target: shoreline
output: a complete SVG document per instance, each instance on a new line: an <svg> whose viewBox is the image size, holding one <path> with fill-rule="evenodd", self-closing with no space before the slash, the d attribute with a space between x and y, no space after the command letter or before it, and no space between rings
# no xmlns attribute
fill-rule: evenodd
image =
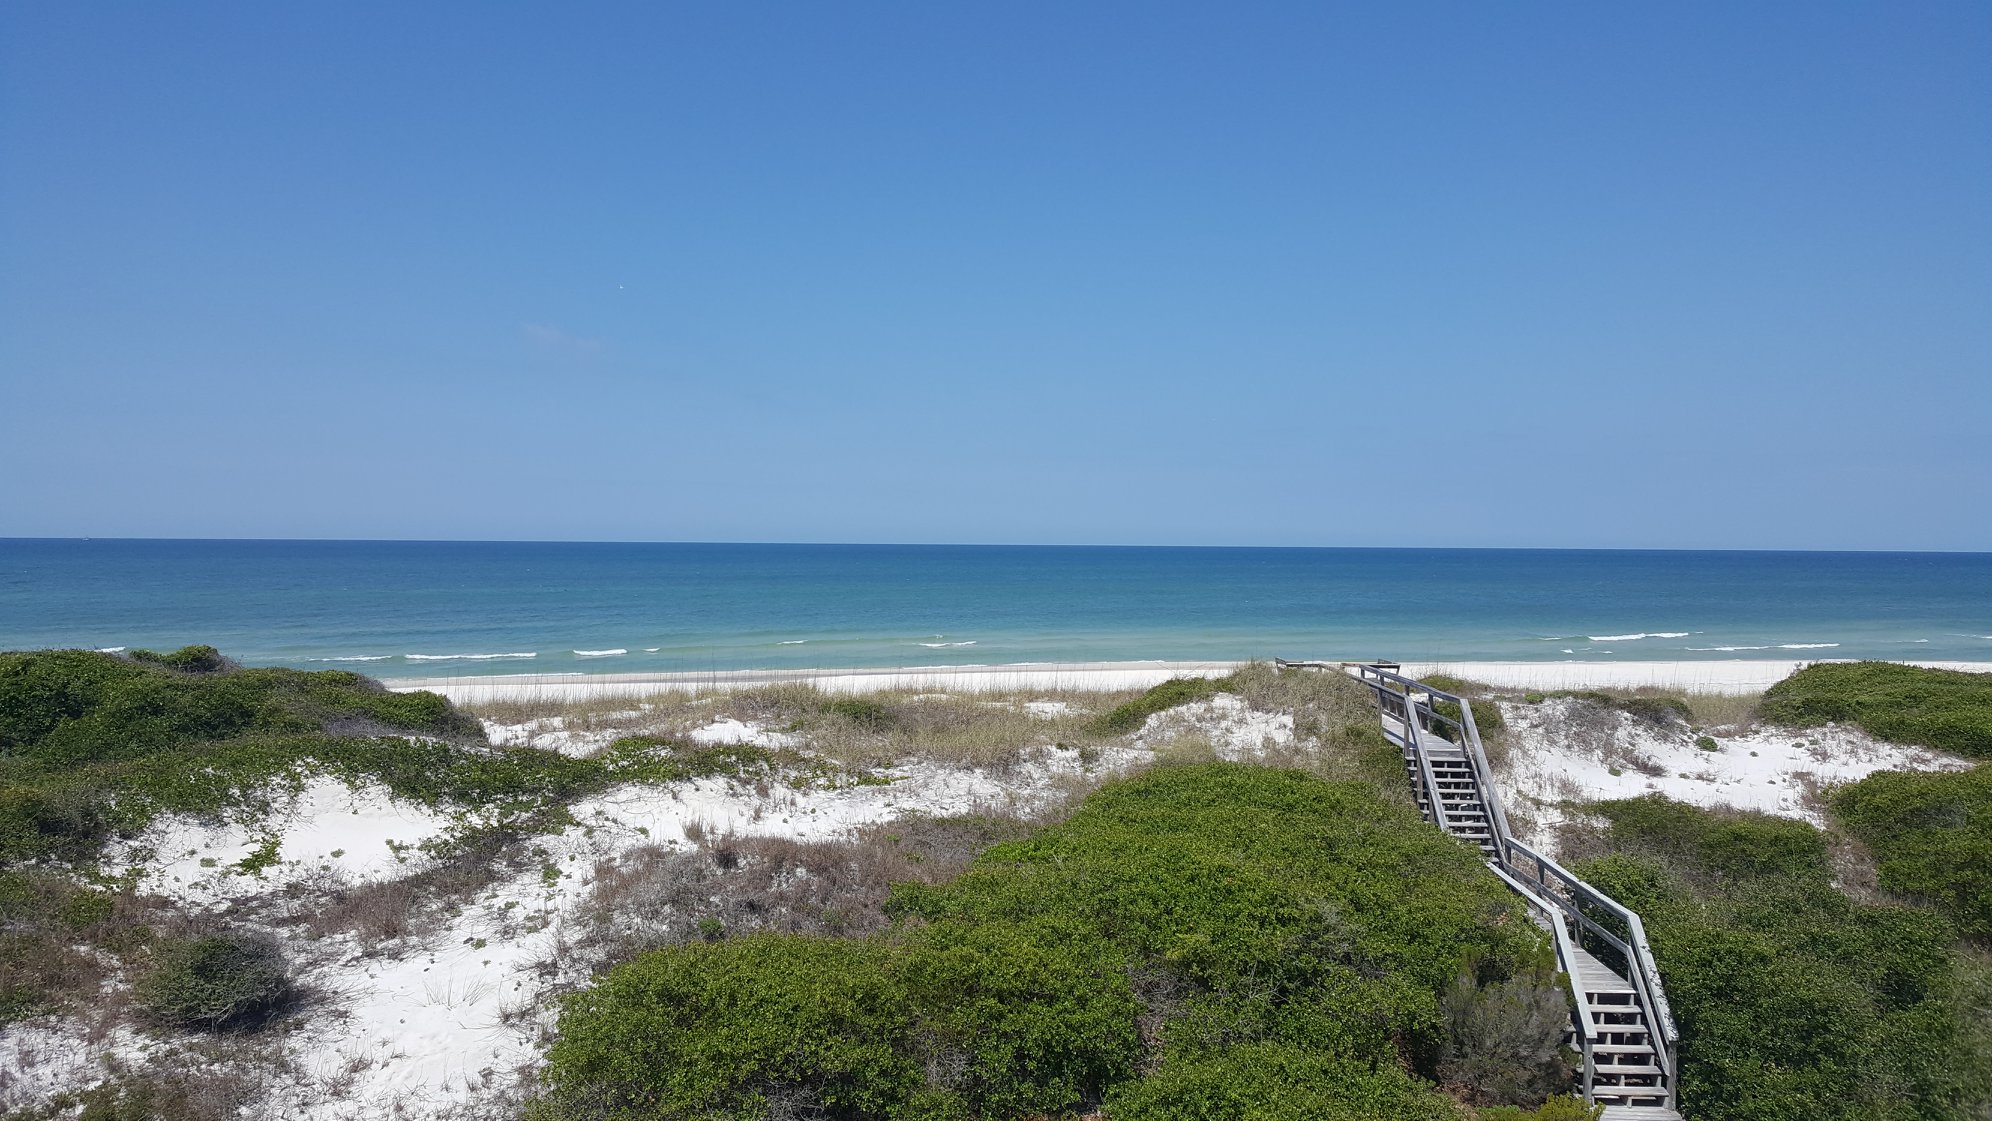
<svg viewBox="0 0 1992 1121"><path fill-rule="evenodd" d="M568 701L799 683L837 694L900 689L966 692L997 692L1018 690L1099 691L1147 688L1176 676L1220 677L1247 663L1232 661L1153 661L1142 661L826 669L776 669L607 674L586 673L442 676L382 680L394 692L433 691L461 704L503 700ZM1491 662L1487 661L1404 662L1403 671L1415 677L1441 673L1504 688L1532 689L1625 688L1654 687L1689 693L1749 693L1761 691L1804 666L1841 659L1800 660ZM1992 674L1992 662L1916 661L1901 664Z"/></svg>

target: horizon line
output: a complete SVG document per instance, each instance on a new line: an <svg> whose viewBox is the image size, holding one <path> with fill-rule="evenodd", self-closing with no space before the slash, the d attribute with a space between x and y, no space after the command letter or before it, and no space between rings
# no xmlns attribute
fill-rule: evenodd
<svg viewBox="0 0 1992 1121"><path fill-rule="evenodd" d="M891 541L681 540L641 539L322 537L184 537L95 535L21 536L0 535L0 543L107 542L272 544L541 545L651 545L723 547L752 546L790 548L1024 548L1061 549L1188 549L1219 551L1526 552L1873 554L1966 556L1992 556L1992 550L1865 547L1861 548L1791 548L1739 547L1445 545L1282 545L1086 542Z"/></svg>

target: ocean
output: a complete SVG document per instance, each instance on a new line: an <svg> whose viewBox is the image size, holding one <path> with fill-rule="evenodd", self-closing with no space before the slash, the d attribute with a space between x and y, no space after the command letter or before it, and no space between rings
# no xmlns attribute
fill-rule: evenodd
<svg viewBox="0 0 1992 1121"><path fill-rule="evenodd" d="M0 539L0 649L214 646L245 664L351 668L379 677L524 673L621 672L1271 658L1552 661L1838 658L1992 661L1992 554L1127 547Z"/></svg>

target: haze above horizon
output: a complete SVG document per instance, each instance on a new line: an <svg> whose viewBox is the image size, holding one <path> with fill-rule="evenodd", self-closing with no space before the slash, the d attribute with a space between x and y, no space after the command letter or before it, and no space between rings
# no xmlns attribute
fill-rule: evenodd
<svg viewBox="0 0 1992 1121"><path fill-rule="evenodd" d="M461 6L7 6L0 22L0 536L1155 543L1187 545L1992 550L1992 7L1939 4L1616 7L1017 5L988 9L589 5L542 12Z"/></svg>

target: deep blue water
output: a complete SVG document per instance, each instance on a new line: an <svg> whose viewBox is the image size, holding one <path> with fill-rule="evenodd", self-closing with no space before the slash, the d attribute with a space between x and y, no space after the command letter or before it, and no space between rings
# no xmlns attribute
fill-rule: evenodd
<svg viewBox="0 0 1992 1121"><path fill-rule="evenodd" d="M172 647L204 641L249 664L339 665L387 676L1272 657L1525 660L1643 660L1833 657L1992 661L1992 554L533 543L76 540L0 539L0 647Z"/></svg>

